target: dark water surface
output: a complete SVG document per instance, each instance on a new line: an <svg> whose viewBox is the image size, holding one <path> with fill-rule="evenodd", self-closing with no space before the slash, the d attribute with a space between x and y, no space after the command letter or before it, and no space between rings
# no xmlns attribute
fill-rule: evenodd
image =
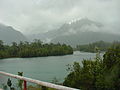
<svg viewBox="0 0 120 90"><path fill-rule="evenodd" d="M80 62L84 59L96 58L95 57L96 53L88 53L75 51L73 55L59 56L42 57L28 58L16 58L4 59L0 60L0 71L3 71L15 74L17 74L17 72L24 72L24 76L31 78L40 80L45 81L51 82L55 76L59 81L63 81L65 77L68 73L67 70L66 72L67 66L65 66L69 64L73 64L73 62L78 61L76 62Z"/></svg>

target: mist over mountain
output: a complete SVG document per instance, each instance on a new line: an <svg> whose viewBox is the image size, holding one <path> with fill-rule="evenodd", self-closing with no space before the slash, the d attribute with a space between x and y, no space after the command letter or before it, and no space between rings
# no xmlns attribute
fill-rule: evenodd
<svg viewBox="0 0 120 90"><path fill-rule="evenodd" d="M52 39L62 35L67 35L74 34L78 32L82 32L89 31L90 29L90 31L94 30L95 31L99 28L103 26L101 23L98 23L90 20L86 18L82 18L84 19L76 19L71 21L67 23L65 23L60 27L57 29L49 31L45 33L35 34L29 36L30 39L33 39L38 38L39 40L39 38L45 41L47 41L47 39Z"/></svg>
<svg viewBox="0 0 120 90"><path fill-rule="evenodd" d="M47 33L38 34L31 36L32 38L30 39L35 39L35 38L43 40L45 42L60 43L64 43L69 45L74 46L81 44L86 44L88 43L97 41L102 40L106 41L111 42L115 40L120 40L120 36L118 33L118 35L111 32L107 32L109 31L107 27L107 26L104 25L98 22L93 21L88 19L89 18L85 18L81 19L76 19L64 24L58 29L46 32Z"/></svg>
<svg viewBox="0 0 120 90"><path fill-rule="evenodd" d="M21 41L29 41L26 39L28 38L30 42L31 41L33 41L35 39L39 39L46 43L58 43L58 42L63 44L64 43L69 45L74 46L81 44L85 44L97 41L104 40L102 41L112 42L116 40L120 40L120 34L116 34L112 32L108 32L110 31L108 30L113 28L107 28L109 27L101 23L91 20L87 18L82 18L84 19L76 19L72 20L69 22L65 23L57 29L49 31L45 33L36 34L32 34L26 37L20 32L15 30L14 28L10 26L6 26L2 24L0 24L0 40L3 40L5 43L10 44L12 42L17 42L17 43ZM109 30L112 31L114 30Z"/></svg>
<svg viewBox="0 0 120 90"><path fill-rule="evenodd" d="M108 42L112 42L116 40L120 40L120 35L113 34L109 33L96 32L92 32L88 31L89 32L83 32L75 34L61 36L54 38L51 42L56 43L60 42L58 43L63 43L73 46L79 45L86 44L93 42L102 40Z"/></svg>
<svg viewBox="0 0 120 90"><path fill-rule="evenodd" d="M20 32L15 30L13 27L4 25L2 24L0 24L0 40L4 40L2 41L6 43L7 44L11 44L9 43L15 42L19 43L21 41L27 41L27 38Z"/></svg>
<svg viewBox="0 0 120 90"><path fill-rule="evenodd" d="M116 28L120 28L120 18L119 20L120 12L120 4L119 6L120 0L79 0L0 0L0 12L1 10L0 18L0 22L3 23L4 23L13 27L20 31L26 35L30 34L43 33L48 31L49 30L53 30L57 28L63 24L63 23L68 22L71 20L77 19L80 18L84 18L86 17L95 21L98 21L102 23L107 24L111 26L113 25ZM118 29L117 31L120 33L120 32ZM110 30L113 31L114 33L114 30Z"/></svg>

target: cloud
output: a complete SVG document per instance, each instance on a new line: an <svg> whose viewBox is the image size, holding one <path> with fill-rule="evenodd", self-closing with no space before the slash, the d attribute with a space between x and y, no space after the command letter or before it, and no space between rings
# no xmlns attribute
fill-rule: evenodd
<svg viewBox="0 0 120 90"><path fill-rule="evenodd" d="M120 2L119 0L0 0L0 22L5 24L10 25L24 33L27 34L32 32L33 33L43 32L54 29L58 27L64 23L67 22L71 21L73 19L78 18L82 18L87 17L93 20L98 21L104 23L108 25L112 25L117 28L119 28L120 21L119 17L120 13L119 14L120 6L118 5Z"/></svg>

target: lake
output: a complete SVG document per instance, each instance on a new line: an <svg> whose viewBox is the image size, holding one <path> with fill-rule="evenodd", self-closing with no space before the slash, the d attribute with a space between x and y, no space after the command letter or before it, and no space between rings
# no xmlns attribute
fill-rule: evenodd
<svg viewBox="0 0 120 90"><path fill-rule="evenodd" d="M1 59L0 62L0 71L3 71L15 74L17 74L17 72L24 72L24 76L31 78L40 80L50 82L56 77L59 81L63 81L66 76L68 73L68 71L66 71L67 67L66 65L71 64L72 64L76 61L81 63L82 60L85 59L95 58L96 54L94 53L90 53L75 51L73 55L57 56L42 57L28 58L17 58Z"/></svg>

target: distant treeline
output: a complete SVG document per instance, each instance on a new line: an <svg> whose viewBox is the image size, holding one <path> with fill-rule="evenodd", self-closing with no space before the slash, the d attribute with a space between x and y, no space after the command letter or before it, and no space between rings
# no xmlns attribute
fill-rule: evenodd
<svg viewBox="0 0 120 90"><path fill-rule="evenodd" d="M98 41L93 43L82 45L78 45L76 46L76 50L87 52L96 52L97 48L98 49L101 51L108 51L106 50L115 44L120 43L120 42L116 41L115 41L112 43L107 42L103 41Z"/></svg>
<svg viewBox="0 0 120 90"><path fill-rule="evenodd" d="M12 43L12 45L4 45L3 41L1 39L0 41L0 58L4 58L19 57L35 57L50 56L54 56L63 55L72 54L73 52L73 50L71 46L66 46L68 45L62 44L62 45L58 43L59 44L54 44L52 43L48 44L44 44L39 40L34 40L34 41L30 43L26 41L27 42L21 42L18 44L15 42Z"/></svg>

